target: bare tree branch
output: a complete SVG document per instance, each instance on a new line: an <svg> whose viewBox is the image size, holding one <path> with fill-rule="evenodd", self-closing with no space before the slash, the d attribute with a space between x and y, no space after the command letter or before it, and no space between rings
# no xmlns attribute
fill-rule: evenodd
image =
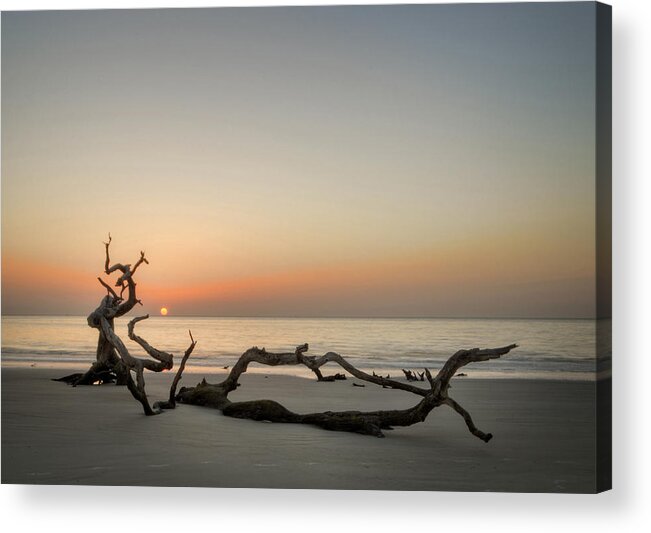
<svg viewBox="0 0 651 533"><path fill-rule="evenodd" d="M281 353L277 354L268 352L263 348L254 347L244 352L232 368L224 384L229 391L235 390L240 375L246 372L249 364L255 362L269 366L292 365L302 364L315 372L327 363L332 362L337 364L356 378L389 388L398 389L424 396L429 392L425 389L379 376L372 376L356 368L337 353L329 352L319 357L305 355L309 345L305 344L300 346L292 353Z"/></svg>
<svg viewBox="0 0 651 533"><path fill-rule="evenodd" d="M517 343L498 348L488 349L475 348L468 350L459 350L451 357L447 361L434 379L433 390L440 387L444 395L449 387L450 381L460 368L470 363L484 361L501 357L517 347Z"/></svg>
<svg viewBox="0 0 651 533"><path fill-rule="evenodd" d="M173 364L173 358L172 354L154 348L141 337L135 334L134 328L136 323L149 318L149 314L144 316L136 317L129 322L128 327L128 334L129 338L138 344L153 358L161 362L163 366L157 366L154 368L146 367L151 370L155 371L159 371L158 368L161 370L167 370L172 368Z"/></svg>
<svg viewBox="0 0 651 533"><path fill-rule="evenodd" d="M191 341L190 346L186 350L182 359L178 370L175 376L170 388L169 403L174 407L176 402L175 401L177 387L180 380L186 364L197 343L193 338L190 329L189 334Z"/></svg>
<svg viewBox="0 0 651 533"><path fill-rule="evenodd" d="M431 388L434 389L435 385L435 382L428 368L425 368L424 371L425 371L426 377L429 383Z"/></svg>
<svg viewBox="0 0 651 533"><path fill-rule="evenodd" d="M139 266L143 263L149 264L149 262L145 257L144 251L140 251L141 255L139 259L136 263L131 271L131 275L135 274L136 271Z"/></svg>
<svg viewBox="0 0 651 533"><path fill-rule="evenodd" d="M116 301L120 301L122 300L121 295L119 297L117 294L112 287L111 287L106 283L103 281L101 277L97 278L101 285L107 290L108 294L112 296Z"/></svg>
<svg viewBox="0 0 651 533"><path fill-rule="evenodd" d="M108 241L104 243L105 247L105 273L107 274L111 273L109 271L110 258L109 253L109 247L112 240L110 232L108 235Z"/></svg>
<svg viewBox="0 0 651 533"><path fill-rule="evenodd" d="M176 392L178 384L180 381L187 362L197 343L194 339L190 330L188 330L191 341L191 343L185 352L171 386L168 401L164 402L157 402L154 406L163 409L174 409L176 406Z"/></svg>
<svg viewBox="0 0 651 533"><path fill-rule="evenodd" d="M493 437L491 433L486 434L477 428L474 423L472 419L470 414L459 404L451 398L447 397L443 402L445 404L451 407L458 413L463 417L470 432L485 442L489 442Z"/></svg>

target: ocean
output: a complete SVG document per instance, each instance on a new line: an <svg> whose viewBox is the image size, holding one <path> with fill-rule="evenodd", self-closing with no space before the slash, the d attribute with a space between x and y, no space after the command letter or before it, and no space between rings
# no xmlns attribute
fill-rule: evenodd
<svg viewBox="0 0 651 533"><path fill-rule="evenodd" d="M188 372L208 372L234 363L239 355L251 346L265 347L269 351L293 351L295 346L307 342L310 346L309 355L320 355L330 350L341 354L361 369L403 377L401 368L422 370L425 366L434 372L456 351L463 348L495 347L516 343L520 346L503 358L469 365L462 371L474 378L496 378L594 380L596 375L597 327L595 321L575 319L483 319L285 318L167 317L151 317L138 325L136 331L152 345L180 357L189 343L189 328L198 344L188 364ZM85 370L94 358L97 332L87 326L85 316L2 316L2 366L55 366ZM600 375L609 373L610 324L600 330L601 356L599 362ZM254 365L249 370L255 372L312 375L305 367L266 367ZM117 320L116 329L134 355L146 356L138 346L127 338L126 327L128 319ZM340 367L330 365L335 373Z"/></svg>

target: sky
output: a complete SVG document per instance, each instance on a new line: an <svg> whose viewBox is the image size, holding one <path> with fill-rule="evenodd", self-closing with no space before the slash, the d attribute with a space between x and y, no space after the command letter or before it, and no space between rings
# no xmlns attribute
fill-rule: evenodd
<svg viewBox="0 0 651 533"><path fill-rule="evenodd" d="M146 311L156 313L164 305L172 315L258 316L525 317L594 317L595 310L595 4L589 3L247 8L2 13L2 314L88 314L105 293L95 278L103 273L104 241L111 232L113 259L134 264L143 249L150 262L137 272L138 290Z"/></svg>

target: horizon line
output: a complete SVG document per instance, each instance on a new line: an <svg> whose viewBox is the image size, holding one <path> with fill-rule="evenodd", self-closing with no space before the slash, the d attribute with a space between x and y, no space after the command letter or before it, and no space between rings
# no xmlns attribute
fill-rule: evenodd
<svg viewBox="0 0 651 533"><path fill-rule="evenodd" d="M385 320L389 319L394 320L597 320L610 319L613 317L569 317L565 316L553 317L519 316L389 316L349 316L345 315L327 316L311 315L307 316L285 315L217 315L183 314L169 314L166 316L148 313L150 318L154 317L167 318L199 318L242 319L320 319L325 320L329 319L370 320L374 319ZM35 314L13 313L1 313L0 317L83 317L87 315L81 314L61 313L53 314L33 313Z"/></svg>

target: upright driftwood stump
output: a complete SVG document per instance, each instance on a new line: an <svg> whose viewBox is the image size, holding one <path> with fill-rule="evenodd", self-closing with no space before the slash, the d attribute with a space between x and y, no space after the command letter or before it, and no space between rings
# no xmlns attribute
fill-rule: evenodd
<svg viewBox="0 0 651 533"><path fill-rule="evenodd" d="M144 252L140 252L140 257L134 265L117 263L111 265L109 249L111 240L111 234L105 244L105 256L104 271L106 275L121 272L114 285L120 289L119 294L101 278L97 278L107 292L96 309L87 318L87 322L90 327L98 330L98 343L95 361L85 373L65 376L56 380L65 382L74 386L110 383L114 381L119 385L126 385L130 392L142 405L146 415L157 414L161 409L154 410L150 405L145 390L144 369L159 372L173 368L173 355L157 349L148 344L143 338L135 334L136 323L149 317L147 315L134 318L128 323L128 335L131 340L140 345L153 360L133 357L114 330L114 320L125 315L141 302L136 298L136 284L133 277L137 270L143 263L148 264ZM196 344L190 333L192 342L188 350L190 354ZM126 289L128 297L122 298Z"/></svg>

